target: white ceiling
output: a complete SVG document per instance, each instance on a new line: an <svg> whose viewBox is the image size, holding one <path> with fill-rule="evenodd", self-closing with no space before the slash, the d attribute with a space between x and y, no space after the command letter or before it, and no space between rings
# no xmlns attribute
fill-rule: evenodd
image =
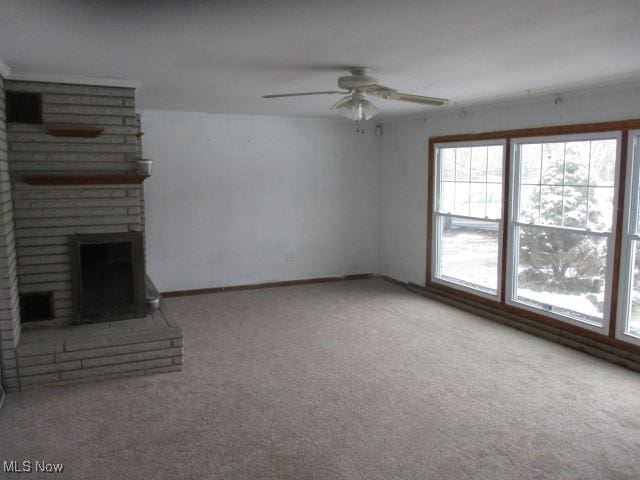
<svg viewBox="0 0 640 480"><path fill-rule="evenodd" d="M124 78L141 82L137 104L141 108L240 114L338 116L328 108L340 97L323 96L273 100L260 99L261 94L335 89L337 76L345 74L339 67L354 65L370 66L380 82L404 92L450 98L455 106L505 98L517 98L531 92L554 92L587 86L640 80L640 0L441 0L243 1L193 1L1 0L0 5L0 55L14 71ZM383 116L415 114L426 107L375 99Z"/></svg>

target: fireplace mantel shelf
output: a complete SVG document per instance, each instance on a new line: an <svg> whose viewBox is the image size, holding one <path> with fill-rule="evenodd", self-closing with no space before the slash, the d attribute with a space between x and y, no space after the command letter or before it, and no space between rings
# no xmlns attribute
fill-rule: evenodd
<svg viewBox="0 0 640 480"><path fill-rule="evenodd" d="M140 184L150 176L135 174L117 174L83 175L36 174L31 175L22 175L21 181L29 185L49 185L51 186L78 185Z"/></svg>
<svg viewBox="0 0 640 480"><path fill-rule="evenodd" d="M75 137L94 138L102 134L105 128L79 124L60 124L50 123L43 125L49 134L58 137Z"/></svg>

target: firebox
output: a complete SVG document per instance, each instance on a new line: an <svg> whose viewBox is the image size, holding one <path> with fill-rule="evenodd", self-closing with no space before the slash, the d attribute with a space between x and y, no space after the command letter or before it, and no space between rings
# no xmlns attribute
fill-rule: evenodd
<svg viewBox="0 0 640 480"><path fill-rule="evenodd" d="M71 237L72 280L75 323L90 323L110 321L145 316L145 286L144 257L142 235L139 231L128 233L100 234L79 234Z"/></svg>

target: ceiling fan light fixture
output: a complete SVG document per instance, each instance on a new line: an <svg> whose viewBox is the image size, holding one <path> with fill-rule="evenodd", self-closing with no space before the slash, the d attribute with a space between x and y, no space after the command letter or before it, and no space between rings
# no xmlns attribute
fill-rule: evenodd
<svg viewBox="0 0 640 480"><path fill-rule="evenodd" d="M372 103L365 99L356 100L352 98L340 103L336 108L343 117L356 122L364 120L368 120L372 118L377 114L378 110Z"/></svg>
<svg viewBox="0 0 640 480"><path fill-rule="evenodd" d="M367 100L362 100L360 104L360 108L362 115L363 120L369 120L375 116L378 112L378 109L372 103Z"/></svg>

